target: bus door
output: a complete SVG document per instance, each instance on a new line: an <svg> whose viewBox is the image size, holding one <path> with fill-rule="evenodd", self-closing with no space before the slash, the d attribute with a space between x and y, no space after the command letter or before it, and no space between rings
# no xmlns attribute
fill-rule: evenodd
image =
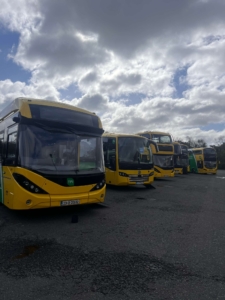
<svg viewBox="0 0 225 300"><path fill-rule="evenodd" d="M116 184L116 177L117 163L116 144L116 138L112 137L104 137L103 140L104 159L105 164L106 176L106 183L109 184Z"/></svg>
<svg viewBox="0 0 225 300"><path fill-rule="evenodd" d="M3 179L2 174L3 176L2 172L3 174L2 169L2 162L3 146L4 136L4 132L1 132L0 135L0 203L3 203Z"/></svg>

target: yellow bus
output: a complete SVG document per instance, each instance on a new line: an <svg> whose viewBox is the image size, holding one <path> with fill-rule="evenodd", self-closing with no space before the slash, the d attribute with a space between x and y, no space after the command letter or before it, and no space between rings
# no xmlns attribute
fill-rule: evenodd
<svg viewBox="0 0 225 300"><path fill-rule="evenodd" d="M102 137L103 131L101 121L95 114L76 107L58 102L27 98L17 98L4 109L0 115L0 153L1 157L0 166L1 173L0 188L0 202L9 208L17 210L55 207L103 202L105 195L105 173L102 146Z"/></svg>
<svg viewBox="0 0 225 300"><path fill-rule="evenodd" d="M157 144L158 148L158 152L155 151L155 147L153 146L152 145L154 168L154 177L157 178L170 177L174 177L175 172L174 171L173 154L174 156L174 148L171 135L168 133L153 131L145 131L147 132L136 133L139 135L147 138L153 141Z"/></svg>
<svg viewBox="0 0 225 300"><path fill-rule="evenodd" d="M189 170L190 172L189 159L188 152L188 148L186 145L176 142L173 143L174 147L174 166L175 174L188 174Z"/></svg>
<svg viewBox="0 0 225 300"><path fill-rule="evenodd" d="M211 147L203 147L201 148L193 148L191 149L195 157L197 165L198 173L207 174L214 174L214 176L217 172L217 154L215 149Z"/></svg>
<svg viewBox="0 0 225 300"><path fill-rule="evenodd" d="M148 188L154 180L154 171L152 154L151 149L149 145L150 143L148 139L135 135L125 134L103 133L103 145L104 157L106 172L106 183L112 185L120 186L137 185L144 185Z"/></svg>

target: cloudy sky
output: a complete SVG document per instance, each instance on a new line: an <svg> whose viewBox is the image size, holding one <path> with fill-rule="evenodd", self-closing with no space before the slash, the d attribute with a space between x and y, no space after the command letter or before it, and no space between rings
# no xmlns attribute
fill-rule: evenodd
<svg viewBox="0 0 225 300"><path fill-rule="evenodd" d="M225 135L225 0L219 0L97 0L0 0L0 110L14 98L23 96L61 101L96 112L102 119L104 129L108 131L132 133L145 130L168 131L175 137L185 140L186 136L205 139L209 144L214 143L216 138Z"/></svg>

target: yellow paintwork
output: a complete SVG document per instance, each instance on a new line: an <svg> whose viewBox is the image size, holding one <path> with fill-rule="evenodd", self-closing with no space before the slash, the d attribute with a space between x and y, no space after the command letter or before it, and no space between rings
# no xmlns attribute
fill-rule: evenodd
<svg viewBox="0 0 225 300"><path fill-rule="evenodd" d="M151 173L153 173L151 176L149 176L149 179L142 184L147 185L152 184L154 180L154 170L140 170L140 173L138 173L138 170L125 170L113 171L107 168L106 169L106 183L109 184L118 186L122 186L135 185L138 183L130 181L130 178L128 177L120 176L119 173L120 172L126 173L128 175L138 176L139 175L148 175Z"/></svg>
<svg viewBox="0 0 225 300"><path fill-rule="evenodd" d="M79 186L67 187L61 186L37 174L25 169L18 167L3 167L4 195L4 203L8 208L17 210L30 209L53 207L60 206L60 201L67 200L80 200L80 204L99 203L104 202L105 194L105 186L101 189L89 192L95 185L95 184L83 186ZM12 175L13 173L17 173L23 175L35 184L47 192L49 194L37 194L29 192L19 185ZM27 200L31 200L31 202L28 206L26 203Z"/></svg>
<svg viewBox="0 0 225 300"><path fill-rule="evenodd" d="M199 169L198 167L198 173L201 174L216 174L217 173L217 169L208 169L204 167L203 169Z"/></svg>
<svg viewBox="0 0 225 300"><path fill-rule="evenodd" d="M183 172L183 168L174 168L175 175L176 174L181 174L182 176Z"/></svg>
<svg viewBox="0 0 225 300"><path fill-rule="evenodd" d="M122 186L134 185L139 184L134 181L130 181L130 177L121 176L120 177L119 172L125 173L129 176L131 175L136 176L140 175L141 176L145 175L152 174L152 175L148 177L148 180L141 184L148 185L150 185L154 180L154 168L153 168L149 170L119 170L118 153L118 137L133 137L144 138L137 135L130 134L114 133L105 133L104 132L103 137L107 137L116 138L116 171L110 169L106 167L105 168L105 175L106 183L111 185Z"/></svg>
<svg viewBox="0 0 225 300"><path fill-rule="evenodd" d="M155 165L154 166L155 171L154 173L154 177L157 178L172 177L176 176L175 175L174 169L166 170L163 169Z"/></svg>

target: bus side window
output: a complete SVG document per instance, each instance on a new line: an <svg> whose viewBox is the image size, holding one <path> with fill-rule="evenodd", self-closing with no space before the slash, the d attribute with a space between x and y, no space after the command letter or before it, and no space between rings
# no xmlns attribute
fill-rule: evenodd
<svg viewBox="0 0 225 300"><path fill-rule="evenodd" d="M106 167L112 170L116 170L116 139L114 138L105 138L104 136L103 141L104 159L105 163L105 167Z"/></svg>
<svg viewBox="0 0 225 300"><path fill-rule="evenodd" d="M16 154L17 138L17 132L14 132L9 134L8 133L7 149L6 164L11 165L15 164Z"/></svg>

